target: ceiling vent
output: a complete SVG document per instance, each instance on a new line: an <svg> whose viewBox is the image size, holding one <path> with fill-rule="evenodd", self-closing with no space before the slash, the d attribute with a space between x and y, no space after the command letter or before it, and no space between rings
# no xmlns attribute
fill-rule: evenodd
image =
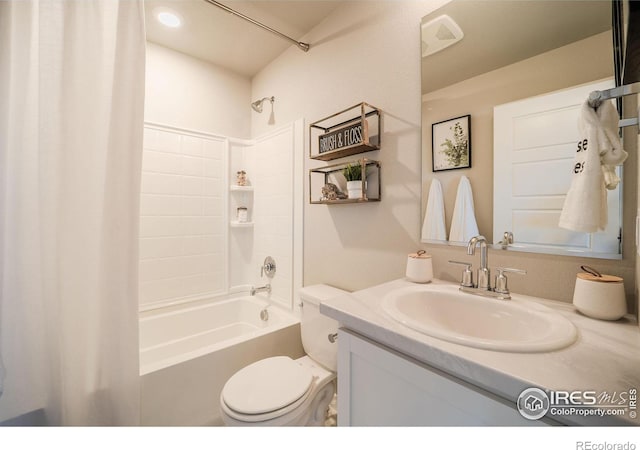
<svg viewBox="0 0 640 450"><path fill-rule="evenodd" d="M440 51L458 42L464 37L464 33L455 21L447 15L442 15L426 23L422 24L421 28L422 50L422 58Z"/></svg>

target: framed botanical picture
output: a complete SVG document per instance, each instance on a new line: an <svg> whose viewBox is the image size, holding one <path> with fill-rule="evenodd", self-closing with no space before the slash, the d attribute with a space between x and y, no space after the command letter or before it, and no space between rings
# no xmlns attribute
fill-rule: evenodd
<svg viewBox="0 0 640 450"><path fill-rule="evenodd" d="M471 115L463 116L432 124L432 152L433 172L471 167Z"/></svg>

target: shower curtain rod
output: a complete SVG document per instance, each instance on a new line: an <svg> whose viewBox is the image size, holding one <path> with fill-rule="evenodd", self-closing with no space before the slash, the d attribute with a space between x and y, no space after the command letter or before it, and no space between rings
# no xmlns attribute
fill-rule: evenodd
<svg viewBox="0 0 640 450"><path fill-rule="evenodd" d="M298 41L266 25L230 8L229 7L214 0L203 0L206 2L217 7L222 9L227 12L237 16L272 33L282 38L290 41L296 44L296 46L306 53L309 49L310 45L306 43Z"/></svg>

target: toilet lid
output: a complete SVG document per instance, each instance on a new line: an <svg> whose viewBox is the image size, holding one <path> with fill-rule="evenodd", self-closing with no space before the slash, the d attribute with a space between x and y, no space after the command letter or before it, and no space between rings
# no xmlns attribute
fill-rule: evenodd
<svg viewBox="0 0 640 450"><path fill-rule="evenodd" d="M280 356L261 360L242 369L230 378L225 385L222 392L222 397L227 406L237 412L244 414L261 414L271 412L285 407L300 399L311 387L313 380L311 371L285 356Z"/></svg>

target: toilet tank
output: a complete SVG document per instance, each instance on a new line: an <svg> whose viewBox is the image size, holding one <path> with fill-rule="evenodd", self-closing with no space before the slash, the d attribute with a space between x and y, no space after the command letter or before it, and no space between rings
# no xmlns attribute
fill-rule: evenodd
<svg viewBox="0 0 640 450"><path fill-rule="evenodd" d="M327 369L335 372L337 369L337 342L330 342L328 336L337 333L338 322L320 313L319 308L320 302L341 295L347 294L349 292L327 285L319 284L302 288L299 293L302 302L301 315L301 338L304 349L308 356Z"/></svg>

